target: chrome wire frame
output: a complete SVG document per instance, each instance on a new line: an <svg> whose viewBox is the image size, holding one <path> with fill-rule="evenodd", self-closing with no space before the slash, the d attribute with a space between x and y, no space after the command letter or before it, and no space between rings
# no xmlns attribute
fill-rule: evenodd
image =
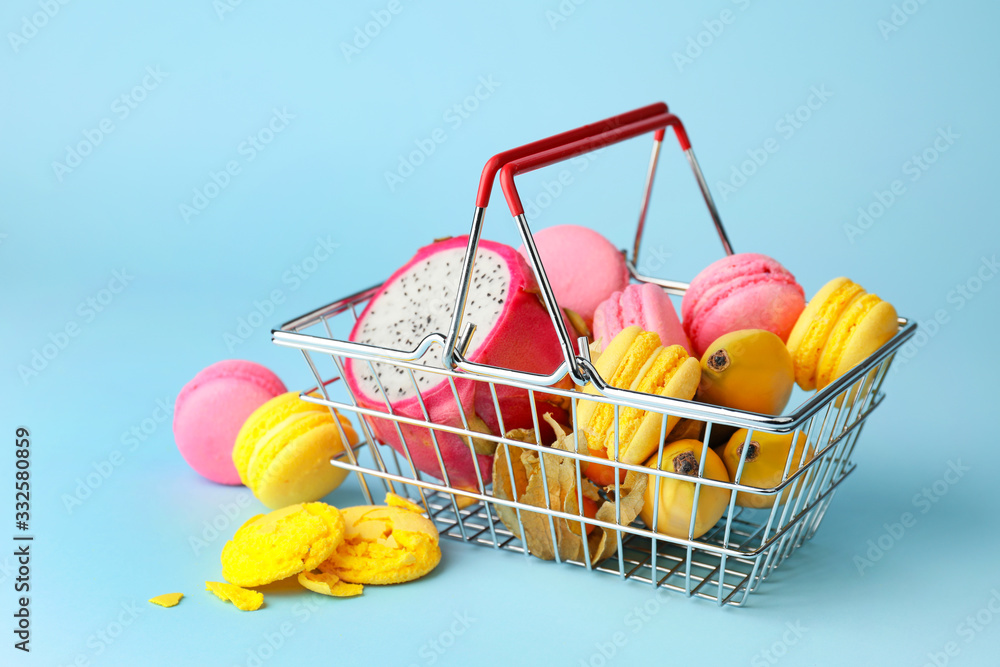
<svg viewBox="0 0 1000 667"><path fill-rule="evenodd" d="M527 547L499 519L496 506L514 507L522 536L524 510L547 516L553 544L556 540L555 521L567 521L582 528L587 524L613 529L619 546L615 555L591 564L589 550L575 565L728 605L742 606L749 596L780 564L815 534L837 488L855 468L851 457L866 420L883 399L882 386L895 352L913 335L916 325L901 318L899 332L869 359L808 399L789 414L772 417L668 398L666 409L652 396L622 390L607 396L584 395L580 389L560 389L402 361L389 350L384 354L344 354L333 334L334 326L348 331L376 290L377 286L332 303L288 323L271 333L275 344L300 349L317 383L301 397L349 416L363 440L330 463L356 473L367 502L380 505L387 491L403 495L424 507L444 538L530 555ZM792 460L796 447L790 447L781 484L765 490L740 483L742 459L734 481L722 482L702 476L708 447L703 445L697 478L550 448L471 430L464 419L460 427L432 423L413 372L434 373L450 383L454 400L459 402L455 381L486 383L498 414L497 386L504 385L522 388L534 404L538 393L566 397L575 422L576 398L614 405L616 443L619 409L629 406L706 421L705 443L714 427L748 427L747 442L755 432L805 432L814 457L806 461L807 446L798 461ZM575 464L578 490L582 463L593 462L648 474L649 485L671 478L695 482L695 508L704 486L730 490L730 501L724 516L704 535L682 539L650 531L640 520L621 525L553 509L546 483L544 507L492 497L490 481L477 473L475 488L459 488L452 484L438 449L439 475L431 476L415 468L404 432L415 427L428 429L435 447L441 434L462 435L474 457L472 437L546 454L557 452ZM418 397L422 418L395 414L388 403L382 411L361 406L342 379L346 359L362 364L382 363L404 369ZM401 444L400 450L376 443L372 421L390 421ZM736 492L777 499L770 509L752 509L736 505ZM668 290L682 294L687 285L670 281ZM536 412L534 423L536 442L542 441ZM616 517L620 516L620 496L614 493ZM661 284L667 282L636 275L637 279Z"/></svg>
<svg viewBox="0 0 1000 667"><path fill-rule="evenodd" d="M557 541L556 521L565 521L583 531L587 524L614 531L617 553L594 564L584 539L584 558L570 563L690 596L713 600L719 605L744 606L748 596L787 558L815 534L837 488L856 467L851 458L866 420L883 399L882 386L896 351L913 336L917 325L900 317L898 333L861 364L805 400L790 413L774 417L615 388L607 384L592 365L584 343L575 357L561 318L552 318L567 360L548 377L467 363L463 357L474 329L459 327L485 211L477 206L451 324L445 333L429 333L412 351L394 350L347 341L347 335L379 284L302 315L271 332L277 345L300 349L317 383L301 397L349 416L363 440L330 463L356 473L367 503L381 503L386 492L401 494L422 505L445 538L530 555L528 547L500 520L497 506L514 508L520 535L524 535L523 511L545 515L552 543ZM461 436L475 460L474 438L565 458L575 465L577 506L582 508L581 467L588 462L646 474L656 496L664 479L694 482L693 505L696 509L704 487L723 488L731 494L724 516L705 533L694 537L696 515L692 512L687 539L652 532L639 520L623 526L617 480L611 501L615 503L614 523L554 509L542 464L544 507L492 496L490 479L484 479L477 467L475 488L461 488L452 484L437 439L444 434ZM578 398L614 406L614 451L619 452L619 413L627 407L706 422L697 476L693 477L586 455L507 439L496 387L523 389L532 406L535 443L543 442L536 407L537 394L562 397L570 406L570 428L575 423ZM809 447L803 447L799 460L793 460L796 447L790 447L780 484L765 490L740 483L748 447L744 447L734 481L718 481L704 476L712 429L747 428L746 444L756 432L782 433L805 432ZM433 423L414 373L433 373L449 383L456 406L460 403L457 382L487 384L499 421L500 436L471 430L462 408L460 426ZM363 408L342 379L348 359L369 369L378 383L374 363L400 368L415 390L421 417L397 414L388 400L382 409ZM632 254L626 260L634 280L658 285L671 295L683 296L688 284L639 274L636 267L663 136L657 134L651 154ZM405 434L416 428L429 433L440 473L432 476L416 468ZM687 147L685 153L726 254L732 254L732 247L693 151ZM599 395L549 386L564 376L592 382ZM550 312L558 312L538 256L531 261ZM375 422L388 423L399 443L399 449L376 442ZM774 501L769 509L753 509L736 505L737 493ZM420 359L432 347L442 348L441 364L425 366ZM515 220L527 248L533 249L527 221L522 214ZM666 419L662 419L658 460L662 457ZM657 526L658 503L651 521Z"/></svg>

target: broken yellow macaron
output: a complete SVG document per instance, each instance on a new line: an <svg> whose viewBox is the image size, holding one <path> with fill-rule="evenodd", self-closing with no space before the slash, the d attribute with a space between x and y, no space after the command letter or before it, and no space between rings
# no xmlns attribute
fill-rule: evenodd
<svg viewBox="0 0 1000 667"><path fill-rule="evenodd" d="M320 594L335 597L353 597L363 594L363 585L350 583L340 580L336 574L321 572L302 572L297 575L297 580L304 588Z"/></svg>
<svg viewBox="0 0 1000 667"><path fill-rule="evenodd" d="M167 608L173 607L177 605L184 595L183 593L168 593L151 598L148 602Z"/></svg>
<svg viewBox="0 0 1000 667"><path fill-rule="evenodd" d="M298 503L318 500L339 486L347 476L347 470L331 465L330 459L344 451L346 438L351 447L359 440L348 419L337 413L337 421L326 406L302 400L297 392L289 392L272 398L250 415L237 436L232 456L241 480L263 504L272 509Z"/></svg>
<svg viewBox="0 0 1000 667"><path fill-rule="evenodd" d="M867 292L859 285L842 276L827 283L810 301L799 317L787 341L787 347L792 357L796 382L803 390L822 389L860 363L893 337L898 329L897 313L892 305Z"/></svg>
<svg viewBox="0 0 1000 667"><path fill-rule="evenodd" d="M254 611L260 608L263 603L263 596L260 592L246 589L239 586L221 582L206 581L206 590L211 592L222 600L232 602L236 607L242 611Z"/></svg>
<svg viewBox="0 0 1000 667"><path fill-rule="evenodd" d="M701 372L698 360L690 356L681 345L663 347L657 333L644 331L635 325L622 330L603 351L593 366L610 386L644 393L689 400L693 398L698 388ZM630 464L641 464L657 449L664 415L629 406L619 408L618 425L618 460ZM591 453L600 452L610 460L615 460L614 405L580 399L577 408L577 427L586 438ZM675 416L668 416L665 430L667 435L680 418ZM584 393L597 395L598 391L589 383L584 389Z"/></svg>
<svg viewBox="0 0 1000 667"><path fill-rule="evenodd" d="M331 555L345 537L345 521L337 509L324 503L302 503L251 518L238 529L233 537L223 548L221 558L224 579L239 586L258 586L314 569Z"/></svg>
<svg viewBox="0 0 1000 667"><path fill-rule="evenodd" d="M347 508L341 511L346 527L345 538L330 557L318 566L322 572L335 575L341 580L352 583L385 585L408 582L423 576L433 570L441 560L438 532L432 521L421 514L419 507L398 497L389 497L387 506L362 506Z"/></svg>

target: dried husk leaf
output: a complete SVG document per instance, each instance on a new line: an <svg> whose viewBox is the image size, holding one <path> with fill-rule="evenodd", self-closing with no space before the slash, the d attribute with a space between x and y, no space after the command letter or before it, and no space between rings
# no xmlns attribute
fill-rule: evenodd
<svg viewBox="0 0 1000 667"><path fill-rule="evenodd" d="M471 439L474 451L479 455L494 455L498 443L492 440L472 437ZM478 415L474 414L467 417L468 428L472 431L492 435L492 433L487 424Z"/></svg>
<svg viewBox="0 0 1000 667"><path fill-rule="evenodd" d="M493 495L498 498L511 501L517 501L523 497L528 484L528 476L520 454L526 450L500 443L495 451L492 475L493 489ZM505 505L496 504L495 507L502 523L517 537L521 538L516 509ZM508 433L506 437L516 440L525 441L513 431ZM533 432L526 429L520 429L531 434L533 439Z"/></svg>
<svg viewBox="0 0 1000 667"><path fill-rule="evenodd" d="M623 483L619 484L620 500L621 525L629 525L638 515L644 503L648 476L644 474L629 471ZM617 550L617 538L616 531L602 527L592 531L589 537L591 560L595 564L604 559L613 556ZM614 486L605 489L609 497L609 501L599 506L595 518L611 523L616 523L616 514L614 498Z"/></svg>
<svg viewBox="0 0 1000 667"><path fill-rule="evenodd" d="M494 496L508 500L513 500L536 507L548 508L585 517L579 506L577 487L577 462L572 458L553 453L543 453L540 459L536 451L501 444L497 449L493 467ZM558 551L560 559L582 561L587 557L581 530L581 522L552 517L545 514L522 509L521 514L525 534L523 538L514 508L497 506L498 513L505 526L524 541L531 555L551 561ZM646 483L646 475L630 472L619 488L621 496L621 525L627 525L633 521L642 507ZM614 530L596 527L586 536L591 562L596 563L614 554L617 549L617 538ZM584 477L581 481L580 493L597 504L596 518L615 524L614 488L609 488L610 501L601 497L598 487ZM575 444L573 435L548 415L544 415L558 438L551 448L563 451L586 450L585 439ZM534 431L526 429L507 433L508 439L534 443ZM511 483L511 470L514 477L513 489ZM543 483L542 464L545 470Z"/></svg>
<svg viewBox="0 0 1000 667"><path fill-rule="evenodd" d="M522 510L521 516L525 532L524 540L530 553L544 560L554 560L553 531L555 535L555 543L561 559L578 559L581 547L580 537L571 531L566 520L559 518L551 518L545 514ZM545 455L545 481L538 465L537 472L529 477L528 486L522 500L526 504L538 507L547 507L563 512L567 495L571 493L575 494L575 466L565 464L568 459L551 455ZM546 485L548 489L548 505L546 501ZM562 463L555 462L562 458Z"/></svg>

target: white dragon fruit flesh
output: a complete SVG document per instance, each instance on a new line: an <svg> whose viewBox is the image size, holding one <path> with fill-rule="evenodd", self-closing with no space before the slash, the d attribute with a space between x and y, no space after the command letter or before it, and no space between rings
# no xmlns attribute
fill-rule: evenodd
<svg viewBox="0 0 1000 667"><path fill-rule="evenodd" d="M548 375L560 364L564 357L548 313L540 299L531 269L514 248L482 239L479 245L463 321L477 325L466 358L472 362ZM353 341L399 350L412 350L428 333L448 331L468 237L457 237L438 241L419 250L415 256L388 279L362 312L349 337ZM345 379L360 406L387 413L386 396L395 414L425 420L414 385L405 367L348 358L345 364ZM405 454L397 429L401 430L415 468L438 479L444 479L430 429L368 416L367 420L376 438ZM435 435L450 485L462 488L476 488L475 458L485 483L491 479L492 454L470 452L470 439L435 429ZM432 423L461 428L463 422L447 375L414 370L413 375ZM456 377L455 387L470 430L502 435L489 383ZM497 382L495 386L504 429L533 428L534 418L528 392ZM566 414L557 396L535 391L538 425L548 429L542 415L548 413L565 424ZM441 348L435 345L418 362L426 366L441 369Z"/></svg>

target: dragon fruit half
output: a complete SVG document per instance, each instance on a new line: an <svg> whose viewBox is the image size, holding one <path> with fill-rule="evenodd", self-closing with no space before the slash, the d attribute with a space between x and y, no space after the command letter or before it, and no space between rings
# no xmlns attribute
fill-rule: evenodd
<svg viewBox="0 0 1000 667"><path fill-rule="evenodd" d="M564 358L561 347L529 266L514 248L484 239L479 245L463 322L473 322L477 327L465 358L473 362L541 374L552 373ZM448 330L468 237L454 237L427 245L386 281L358 318L349 340L399 350L412 350L429 333ZM387 412L380 383L396 414L423 420L423 413L407 370L393 365L350 359L345 363L345 379L361 407ZM368 417L375 438L403 452L396 426L401 430L416 468L438 479L443 479L430 429ZM455 378L457 394L471 430L502 435L489 383ZM446 375L414 371L414 376L432 423L462 428L462 418ZM478 484L467 438L435 429L438 446L452 486L473 489ZM504 429L532 428L534 421L528 391L495 383ZM555 395L535 392L539 425L545 425L542 415L549 412L558 421L566 422L566 412ZM475 457L485 482L490 480L493 456L477 441ZM434 346L418 363L431 367L441 368L441 347Z"/></svg>

